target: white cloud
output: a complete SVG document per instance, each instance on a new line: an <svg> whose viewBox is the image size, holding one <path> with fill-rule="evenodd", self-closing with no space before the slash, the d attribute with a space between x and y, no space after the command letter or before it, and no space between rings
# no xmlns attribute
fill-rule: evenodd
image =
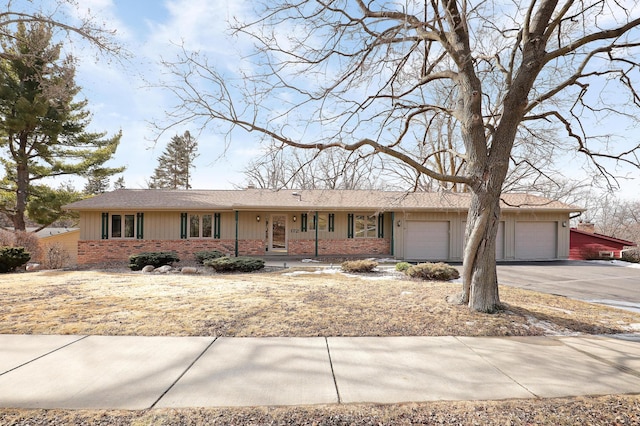
<svg viewBox="0 0 640 426"><path fill-rule="evenodd" d="M167 49L172 50L171 45L184 45L188 50L193 51L209 52L222 55L232 55L234 51L226 40L227 36L228 20L235 16L242 16L245 12L245 1L228 2L224 0L169 0L164 3L169 13L169 19L165 22L150 23L150 36L147 41L149 50L154 50L158 53L166 53Z"/></svg>

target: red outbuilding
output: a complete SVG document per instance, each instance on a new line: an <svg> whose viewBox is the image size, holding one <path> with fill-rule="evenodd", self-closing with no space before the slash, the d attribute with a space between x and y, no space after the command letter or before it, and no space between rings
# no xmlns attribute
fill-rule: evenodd
<svg viewBox="0 0 640 426"><path fill-rule="evenodd" d="M594 231L594 224L581 222L577 228L570 228L570 259L576 260L621 258L624 248L635 247L637 244L633 242L596 233Z"/></svg>

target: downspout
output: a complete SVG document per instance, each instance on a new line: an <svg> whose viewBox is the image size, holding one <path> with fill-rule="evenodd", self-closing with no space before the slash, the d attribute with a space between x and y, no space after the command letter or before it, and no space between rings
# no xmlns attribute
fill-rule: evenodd
<svg viewBox="0 0 640 426"><path fill-rule="evenodd" d="M235 213L235 257L238 257L239 253L238 235L239 233L239 211L236 210Z"/></svg>
<svg viewBox="0 0 640 426"><path fill-rule="evenodd" d="M315 226L315 257L318 257L318 230L319 226L318 217L318 211L315 211L315 220L314 218Z"/></svg>

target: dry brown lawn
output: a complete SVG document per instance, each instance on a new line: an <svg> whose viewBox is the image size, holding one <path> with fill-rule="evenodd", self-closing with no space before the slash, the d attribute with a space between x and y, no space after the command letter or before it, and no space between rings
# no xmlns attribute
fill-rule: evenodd
<svg viewBox="0 0 640 426"><path fill-rule="evenodd" d="M635 425L640 424L640 397L636 395L496 401L437 401L425 403L415 403L384 405L372 404L343 404L311 406L168 409L130 411L110 410L42 410L0 409L0 424L21 426L52 425L90 425L95 426L134 425L138 426L159 425L173 426L188 425L273 425L376 425L455 425L459 426L474 425L528 426Z"/></svg>
<svg viewBox="0 0 640 426"><path fill-rule="evenodd" d="M504 310L492 315L473 313L465 307L447 302L447 297L460 291L460 284L415 281L367 275L353 277L340 274L309 274L291 275L291 271L250 274L210 275L156 275L137 273L74 271L45 271L41 272L0 275L0 293L4 296L0 308L0 334L57 334L211 336L387 336L406 335L439 336L444 335L475 336L530 335L582 333L591 334L627 332L640 324L639 314L559 297L506 287L500 289Z"/></svg>
<svg viewBox="0 0 640 426"><path fill-rule="evenodd" d="M491 315L473 313L464 307L447 302L447 298L460 291L460 284L423 282L380 276L345 276L341 274L304 273L289 275L278 272L230 275L144 275L140 273L73 271L44 271L0 275L0 334L48 334L246 336L343 336L450 335L482 336L593 333L623 333L638 329L640 315L565 298L506 287L500 287L504 310ZM443 402L383 405L362 404L318 406L122 411L28 410L0 409L0 424L24 425L77 424L118 425L195 425L205 424L236 425L286 425L291 424L324 425L450 424L569 425L580 424L625 425L640 424L640 395L497 401Z"/></svg>

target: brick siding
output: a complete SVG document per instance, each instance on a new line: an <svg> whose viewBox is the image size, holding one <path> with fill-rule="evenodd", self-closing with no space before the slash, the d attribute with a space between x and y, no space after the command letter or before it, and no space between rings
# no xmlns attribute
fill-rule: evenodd
<svg viewBox="0 0 640 426"><path fill-rule="evenodd" d="M198 251L217 250L231 256L235 254L235 240L144 240L110 239L108 240L78 241L78 265L86 265L119 262L127 263L130 255L144 252L175 251L180 259L184 261L194 260L193 254ZM355 238L346 239L322 240L318 242L318 255L390 255L390 240L382 238ZM238 245L239 255L260 256L267 254L265 250L266 243L262 240L239 240ZM315 255L315 240L290 240L288 244L288 254L294 256L304 255L309 256Z"/></svg>
<svg viewBox="0 0 640 426"><path fill-rule="evenodd" d="M318 256L331 255L390 255L390 240L382 238L355 238L351 239L342 239L322 240L318 241ZM288 254L293 256L296 255L315 255L315 240L290 240L288 247Z"/></svg>
<svg viewBox="0 0 640 426"><path fill-rule="evenodd" d="M130 255L144 252L175 251L180 259L186 261L195 260L193 254L198 251L213 250L218 250L228 255L235 255L235 240L142 240L110 239L108 240L78 241L78 264L83 265L117 262L127 262ZM245 240L239 242L239 255L264 255L264 242L260 240Z"/></svg>

